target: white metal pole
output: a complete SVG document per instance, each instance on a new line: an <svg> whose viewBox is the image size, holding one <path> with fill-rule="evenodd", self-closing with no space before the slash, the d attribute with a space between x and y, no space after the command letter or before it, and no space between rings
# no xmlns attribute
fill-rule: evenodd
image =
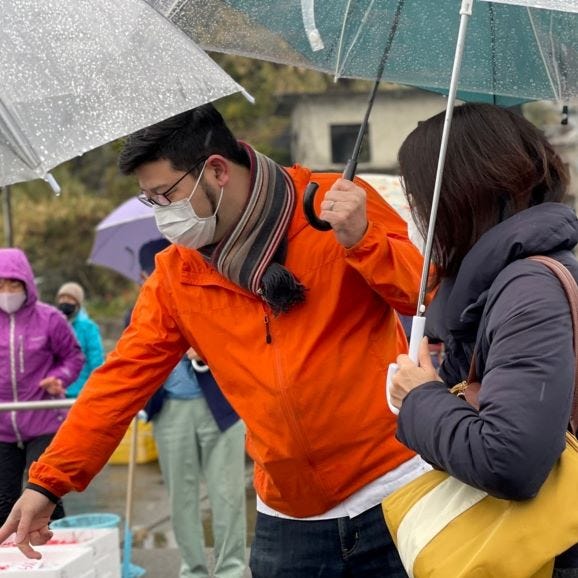
<svg viewBox="0 0 578 578"><path fill-rule="evenodd" d="M0 412L24 410L35 410L58 409L71 407L75 403L76 399L59 399L57 400L41 400L37 401L15 402L0 403Z"/></svg>
<svg viewBox="0 0 578 578"><path fill-rule="evenodd" d="M138 436L138 428L139 420L137 414L132 422L132 428L130 446L127 479L127 495L125 509L125 522L129 529L132 527L132 512L133 502L134 480L135 469L137 458Z"/></svg>
<svg viewBox="0 0 578 578"><path fill-rule="evenodd" d="M433 241L443 175L453 113L456 97L461 66L465 44L466 33L469 19L472 13L473 0L462 0L460 12L460 23L450 85L440 149L433 195L428 231L424 253L424 260L416 316L422 316L425 310L424 305L430 266Z"/></svg>

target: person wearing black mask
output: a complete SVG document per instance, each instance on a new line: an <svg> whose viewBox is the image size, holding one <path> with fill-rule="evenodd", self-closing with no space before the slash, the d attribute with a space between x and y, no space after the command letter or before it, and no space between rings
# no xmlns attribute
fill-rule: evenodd
<svg viewBox="0 0 578 578"><path fill-rule="evenodd" d="M76 282L68 282L61 286L57 294L56 300L58 309L67 317L73 329L86 360L78 379L66 390L66 397L76 398L92 371L102 364L104 360L104 350L100 330L98 326L89 316L83 307L85 295L83 287Z"/></svg>

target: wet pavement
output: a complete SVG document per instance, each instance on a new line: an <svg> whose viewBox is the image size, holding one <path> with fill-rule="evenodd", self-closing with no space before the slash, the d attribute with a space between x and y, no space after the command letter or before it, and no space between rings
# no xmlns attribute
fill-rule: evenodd
<svg viewBox="0 0 578 578"><path fill-rule="evenodd" d="M133 540L133 549L132 562L146 569L146 578L179 578L180 559L170 522L170 512L166 490L162 479L157 461L136 465L134 481L132 516ZM67 515L100 512L117 513L124 520L127 492L127 465L108 464L84 492L66 495L64 504ZM247 547L251 544L254 533L255 507L255 495L252 485L252 465L247 461L245 485L247 490ZM202 486L201 495L202 511L209 565L212 560L212 541L210 508L205 488ZM250 577L250 573L247 569L246 577ZM122 539L123 527L120 531Z"/></svg>

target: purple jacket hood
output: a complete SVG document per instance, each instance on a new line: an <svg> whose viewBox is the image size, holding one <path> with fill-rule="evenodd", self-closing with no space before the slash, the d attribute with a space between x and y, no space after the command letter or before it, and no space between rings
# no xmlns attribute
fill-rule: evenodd
<svg viewBox="0 0 578 578"><path fill-rule="evenodd" d="M24 252L17 248L7 248L5 249L0 249L0 278L8 278L17 279L23 282L25 286L27 297L24 307L33 306L38 300L38 294L34 279L34 275L29 262Z"/></svg>

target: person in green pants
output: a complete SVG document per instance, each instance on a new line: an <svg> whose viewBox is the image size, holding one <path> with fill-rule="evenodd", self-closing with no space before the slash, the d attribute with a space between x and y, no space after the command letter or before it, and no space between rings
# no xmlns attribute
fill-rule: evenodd
<svg viewBox="0 0 578 578"><path fill-rule="evenodd" d="M182 559L180 578L206 578L210 576L205 555L205 544L200 505L200 481L205 480L212 513L215 565L214 578L242 578L245 572L246 532L245 475L245 426L223 396L209 369L191 348L169 376L164 384L144 408L153 424L153 433L157 446L161 471L168 490L171 510L172 526ZM139 256L143 273L148 276L154 267L154 254L169 243L159 239L143 246Z"/></svg>

